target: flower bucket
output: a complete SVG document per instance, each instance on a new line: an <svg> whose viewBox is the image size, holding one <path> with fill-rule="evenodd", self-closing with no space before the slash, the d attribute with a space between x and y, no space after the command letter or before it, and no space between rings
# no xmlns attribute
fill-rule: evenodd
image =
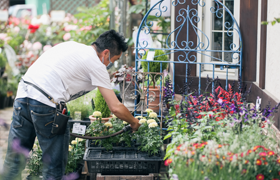
<svg viewBox="0 0 280 180"><path fill-rule="evenodd" d="M160 88L156 87L154 88L153 86L149 86L149 93L148 102L149 100L148 104L148 108L151 109L155 112L159 112L160 100ZM146 92L145 99L145 103L147 103L147 98L148 92L145 91L147 91L147 87L144 87L144 91Z"/></svg>
<svg viewBox="0 0 280 180"><path fill-rule="evenodd" d="M124 106L130 111L134 111L135 109L135 100L137 100L138 95L135 95L135 86L131 81L124 81L118 85L120 85L120 91L121 97L123 101ZM123 87L124 83L125 82L125 87ZM139 94L138 92L137 94Z"/></svg>

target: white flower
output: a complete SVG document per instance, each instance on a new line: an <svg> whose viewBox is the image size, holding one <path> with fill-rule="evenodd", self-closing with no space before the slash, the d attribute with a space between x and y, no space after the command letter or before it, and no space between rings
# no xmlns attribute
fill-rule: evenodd
<svg viewBox="0 0 280 180"><path fill-rule="evenodd" d="M157 117L157 113L153 112L152 111L149 115L149 117L153 118Z"/></svg>
<svg viewBox="0 0 280 180"><path fill-rule="evenodd" d="M125 121L123 121L123 124L129 124Z"/></svg>
<svg viewBox="0 0 280 180"><path fill-rule="evenodd" d="M143 124L147 122L147 120L145 119L140 119L139 124Z"/></svg>
<svg viewBox="0 0 280 180"><path fill-rule="evenodd" d="M145 117L139 116L134 117L136 118L143 119Z"/></svg>
<svg viewBox="0 0 280 180"><path fill-rule="evenodd" d="M106 122L104 125L107 127L112 127L112 123L110 122Z"/></svg>
<svg viewBox="0 0 280 180"><path fill-rule="evenodd" d="M153 110L148 108L148 109L145 110L145 112L149 113L153 112Z"/></svg>
<svg viewBox="0 0 280 180"><path fill-rule="evenodd" d="M40 42L36 42L32 45L32 49L36 51L37 50L43 49L42 48L42 44Z"/></svg>
<svg viewBox="0 0 280 180"><path fill-rule="evenodd" d="M147 122L148 124L155 123L157 122L153 119L149 119Z"/></svg>
<svg viewBox="0 0 280 180"><path fill-rule="evenodd" d="M72 140L71 143L72 145L76 145L77 143L77 141L76 140Z"/></svg>
<svg viewBox="0 0 280 180"><path fill-rule="evenodd" d="M112 118L116 119L117 118L113 113Z"/></svg>
<svg viewBox="0 0 280 180"><path fill-rule="evenodd" d="M93 116L98 117L102 116L101 112L99 111L95 111L93 114Z"/></svg>
<svg viewBox="0 0 280 180"><path fill-rule="evenodd" d="M159 125L155 122L153 122L149 124L149 128L157 127Z"/></svg>
<svg viewBox="0 0 280 180"><path fill-rule="evenodd" d="M70 144L69 146L69 151L72 151L73 149L73 148Z"/></svg>

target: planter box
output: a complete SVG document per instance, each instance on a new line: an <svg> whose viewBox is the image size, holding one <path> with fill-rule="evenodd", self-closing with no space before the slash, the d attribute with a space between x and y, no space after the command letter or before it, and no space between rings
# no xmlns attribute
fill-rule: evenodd
<svg viewBox="0 0 280 180"><path fill-rule="evenodd" d="M88 169L89 173L100 173L103 175L147 175L151 173L159 173L160 171L161 163L164 157L164 153L160 152L157 156L151 156L147 153L137 150L137 148L129 148L115 147L110 151L106 151L106 149L101 147L91 147L87 148L84 156L84 160L87 161Z"/></svg>

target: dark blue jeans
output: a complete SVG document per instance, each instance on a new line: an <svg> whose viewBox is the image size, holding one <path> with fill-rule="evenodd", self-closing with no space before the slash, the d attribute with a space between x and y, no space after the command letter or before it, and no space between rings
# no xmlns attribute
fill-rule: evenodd
<svg viewBox="0 0 280 180"><path fill-rule="evenodd" d="M19 148L21 151L25 150L28 152L30 152L33 146L36 135L43 153L43 160L44 164L43 171L43 179L46 180L54 179L55 180L60 180L64 173L67 162L68 154L69 132L69 126L68 126L64 135L54 135L51 133L52 123L53 119L54 121L55 108L51 107L32 99L28 98L20 98L15 100L14 104L13 119L10 129L8 141L8 148L6 158L4 164L4 170L5 174L2 180L8 180L21 179L21 173L24 168L26 164L26 160L23 160L15 150L15 148ZM15 140L20 143L20 147L14 145Z"/></svg>

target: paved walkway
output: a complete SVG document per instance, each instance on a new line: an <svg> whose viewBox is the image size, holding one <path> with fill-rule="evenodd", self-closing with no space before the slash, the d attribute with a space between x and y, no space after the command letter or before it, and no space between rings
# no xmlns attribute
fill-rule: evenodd
<svg viewBox="0 0 280 180"><path fill-rule="evenodd" d="M3 165L7 149L7 143L9 131L9 128L12 121L13 108L12 107L8 107L10 108L0 109L0 119L4 120L8 125L8 129L4 128L5 127L0 126L0 172L2 172ZM25 169L22 174L22 178L25 179L26 179L27 175L27 170Z"/></svg>

